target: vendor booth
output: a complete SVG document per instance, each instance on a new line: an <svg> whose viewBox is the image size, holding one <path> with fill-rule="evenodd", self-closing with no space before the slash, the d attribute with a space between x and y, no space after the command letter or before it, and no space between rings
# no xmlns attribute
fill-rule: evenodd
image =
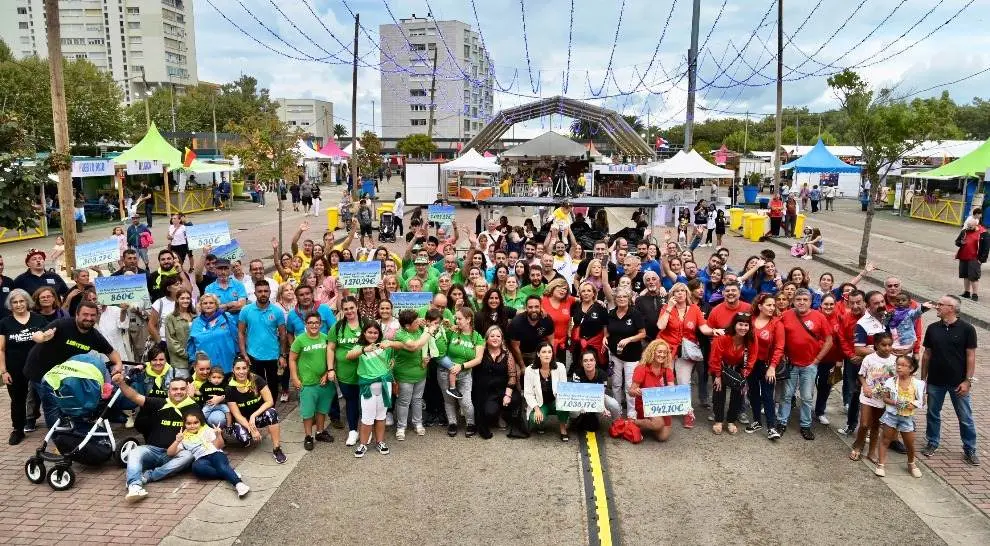
<svg viewBox="0 0 990 546"><path fill-rule="evenodd" d="M473 149L466 152L456 159L440 165L441 172L446 174L446 194L449 201L457 200L463 203L472 204L493 197L497 182L494 177L501 171L501 167L491 159L484 157Z"/></svg>
<svg viewBox="0 0 990 546"><path fill-rule="evenodd" d="M913 191L910 202L910 217L960 226L975 204L979 204L985 209L990 206L985 187L987 171L990 167L990 139L967 155L930 171L916 172L905 174L904 178L920 179L921 185Z"/></svg>
<svg viewBox="0 0 990 546"><path fill-rule="evenodd" d="M327 177L324 183L340 183L344 181L338 176L339 166L345 163L349 160L350 155L341 149L334 139L330 138L324 146L318 152L329 157L329 160L320 162L327 165Z"/></svg>
<svg viewBox="0 0 990 546"><path fill-rule="evenodd" d="M652 184L638 192L637 197L657 200L660 204L657 213L654 217L654 225L669 225L675 223L682 209L687 208L693 221L693 209L701 199L707 199L710 195L708 187L695 188L695 180L734 179L735 175L734 171L722 168L710 163L694 150L687 152L681 150L668 160L645 168L645 175L651 179L659 179L661 183L657 185ZM671 180L690 180L689 184L667 184ZM725 202L716 205L720 206L726 205L728 200L724 198Z"/></svg>
<svg viewBox="0 0 990 546"><path fill-rule="evenodd" d="M513 179L509 195L518 196L561 195L568 193L566 185L571 181L576 181L579 175L587 171L587 150L583 145L552 131L548 131L540 136L509 149L501 154L502 166Z"/></svg>
<svg viewBox="0 0 990 546"><path fill-rule="evenodd" d="M859 195L861 184L861 167L845 163L827 150L820 138L816 145L802 156L781 166L782 171L793 169L794 173L792 187L799 188L806 183L810 189L815 186L836 186L838 197L855 197Z"/></svg>

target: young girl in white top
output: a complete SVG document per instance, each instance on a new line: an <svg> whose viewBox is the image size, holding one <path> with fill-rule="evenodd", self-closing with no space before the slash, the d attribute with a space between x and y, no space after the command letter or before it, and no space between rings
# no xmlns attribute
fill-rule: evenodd
<svg viewBox="0 0 990 546"><path fill-rule="evenodd" d="M896 365L896 376L885 381L881 393L886 406L885 411L880 420L882 427L882 436L879 446L879 461L874 472L877 476L884 477L888 446L895 438L899 431L904 441L908 457L907 468L913 477L920 479L922 475L916 464L914 447L915 433L914 413L923 407L924 382L913 376L919 367L916 360L910 355L897 356Z"/></svg>
<svg viewBox="0 0 990 546"><path fill-rule="evenodd" d="M861 386L860 402L861 406L860 422L856 438L849 456L850 460L859 461L865 442L867 432L870 436L870 447L868 459L877 463L877 451L880 443L878 434L880 418L885 409L883 397L883 383L895 376L896 358L892 353L893 341L890 332L881 332L872 337L875 352L864 357L859 372L859 379Z"/></svg>
<svg viewBox="0 0 990 546"><path fill-rule="evenodd" d="M199 413L193 412L186 415L184 419L184 430L177 433L176 439L167 450L168 456L174 457L181 451L186 450L192 453L194 460L192 467L193 474L200 479L225 479L234 486L239 498L243 498L251 489L231 467L228 457L222 450L224 444L220 427L212 428L203 425L204 420Z"/></svg>

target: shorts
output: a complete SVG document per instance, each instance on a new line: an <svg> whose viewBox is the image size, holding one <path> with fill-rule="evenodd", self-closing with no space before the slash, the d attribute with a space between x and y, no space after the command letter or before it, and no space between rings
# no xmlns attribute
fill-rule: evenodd
<svg viewBox="0 0 990 546"><path fill-rule="evenodd" d="M445 355L441 357L435 357L431 359L431 362L435 362L441 368L448 370L452 368L454 364L448 356Z"/></svg>
<svg viewBox="0 0 990 546"><path fill-rule="evenodd" d="M291 197L291 202L294 204L296 204L300 202L300 196L297 194L292 194Z"/></svg>
<svg viewBox="0 0 990 546"><path fill-rule="evenodd" d="M361 226L360 224L360 236L372 236L372 227L371 223L366 225L362 224Z"/></svg>
<svg viewBox="0 0 990 546"><path fill-rule="evenodd" d="M386 419L386 410L382 393L382 382L377 382L370 385L371 396L368 398L361 397L361 423L367 426L371 426L377 421L382 421Z"/></svg>
<svg viewBox="0 0 990 546"><path fill-rule="evenodd" d="M302 196L301 199L301 203L305 206L311 206L312 204L312 197Z"/></svg>
<svg viewBox="0 0 990 546"><path fill-rule="evenodd" d="M978 260L959 260L959 278L971 281L976 281L980 280L981 274L981 262Z"/></svg>
<svg viewBox="0 0 990 546"><path fill-rule="evenodd" d="M275 408L270 408L255 418L255 424L258 429L263 428L279 423L279 418ZM252 441L251 434L248 429L239 423L233 425L233 437L244 446L250 446Z"/></svg>
<svg viewBox="0 0 990 546"><path fill-rule="evenodd" d="M901 416L886 411L880 418L880 423L888 427L895 429L900 432L905 433L915 432L915 424L913 416Z"/></svg>
<svg viewBox="0 0 990 546"><path fill-rule="evenodd" d="M329 411L333 399L336 393L335 387L333 383L328 383L325 385L303 385L299 394L299 414L304 419L311 419L317 414L326 415Z"/></svg>

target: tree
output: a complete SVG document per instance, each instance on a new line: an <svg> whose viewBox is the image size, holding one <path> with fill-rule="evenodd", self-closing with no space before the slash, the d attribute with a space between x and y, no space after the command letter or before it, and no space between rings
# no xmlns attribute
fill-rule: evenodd
<svg viewBox="0 0 990 546"><path fill-rule="evenodd" d="M336 140L340 140L348 135L348 129L342 124L338 124L340 123L334 125L333 129L333 133Z"/></svg>
<svg viewBox="0 0 990 546"><path fill-rule="evenodd" d="M15 116L7 112L0 114L0 227L16 230L24 230L37 227L41 203L38 191L45 179L48 169L43 165L24 165L25 158L32 158L35 152L34 144L23 123Z"/></svg>
<svg viewBox="0 0 990 546"><path fill-rule="evenodd" d="M382 158L382 148L381 143L376 134L371 131L364 131L360 139L360 149L356 151L356 157L358 169L358 173L364 176L374 176L383 163ZM354 187L357 188L357 183Z"/></svg>
<svg viewBox="0 0 990 546"><path fill-rule="evenodd" d="M644 125L637 115L623 115L622 117L637 134L642 135L645 129Z"/></svg>
<svg viewBox="0 0 990 546"><path fill-rule="evenodd" d="M425 134L413 134L397 142L397 150L409 157L421 157L428 156L437 150L437 147L430 136Z"/></svg>
<svg viewBox="0 0 990 546"><path fill-rule="evenodd" d="M856 73L848 69L828 78L828 85L833 89L840 104L840 109L848 116L849 132L853 142L861 148L864 175L869 184L871 194L864 222L862 241L858 259L859 265L864 267L867 260L875 203L881 198L881 179L905 153L926 140L941 138L944 130L941 126L941 120L948 119L951 102L946 95L937 100L915 100L910 103L896 97L891 89L883 88L875 92L869 88L868 83Z"/></svg>

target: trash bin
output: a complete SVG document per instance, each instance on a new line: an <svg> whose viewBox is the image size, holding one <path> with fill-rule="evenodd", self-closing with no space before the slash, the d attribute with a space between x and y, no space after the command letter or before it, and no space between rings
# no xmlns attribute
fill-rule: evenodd
<svg viewBox="0 0 990 546"><path fill-rule="evenodd" d="M799 213L795 221L795 231L794 233L797 238L801 238L803 235L803 231L807 216L803 213Z"/></svg>
<svg viewBox="0 0 990 546"><path fill-rule="evenodd" d="M742 220L744 212L744 209L735 207L737 208L729 208L730 225L730 229L735 230L741 229L742 225Z"/></svg>
<svg viewBox="0 0 990 546"><path fill-rule="evenodd" d="M750 239L750 231L753 225L751 222L752 217L759 216L755 213L747 212L742 215L742 234L745 239Z"/></svg>
<svg viewBox="0 0 990 546"><path fill-rule="evenodd" d="M749 240L755 242L759 242L766 232L766 216L759 214L753 214L746 219L748 226L748 234L744 236Z"/></svg>
<svg viewBox="0 0 990 546"><path fill-rule="evenodd" d="M761 198L763 197L759 198L759 208L764 210L769 208L769 203L770 199L768 198Z"/></svg>
<svg viewBox="0 0 990 546"><path fill-rule="evenodd" d="M327 222L327 228L329 231L333 231L337 229L339 222L339 210L335 207L331 207L326 210Z"/></svg>
<svg viewBox="0 0 990 546"><path fill-rule="evenodd" d="M375 181L372 179L366 179L362 181L361 193L366 195L371 198L375 198Z"/></svg>
<svg viewBox="0 0 990 546"><path fill-rule="evenodd" d="M747 186L743 186L743 191L745 204L751 205L756 204L759 191L759 186L745 185Z"/></svg>

